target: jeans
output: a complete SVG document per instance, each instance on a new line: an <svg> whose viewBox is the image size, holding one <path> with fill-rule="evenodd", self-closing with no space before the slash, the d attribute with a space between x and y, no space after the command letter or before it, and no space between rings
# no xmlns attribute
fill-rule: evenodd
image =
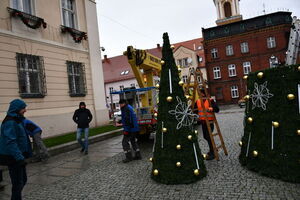
<svg viewBox="0 0 300 200"><path fill-rule="evenodd" d="M22 191L27 181L27 178L26 169L25 165L21 166L19 165L12 165L8 166L10 178L11 178L12 187L12 191L11 200L21 200L22 198Z"/></svg>
<svg viewBox="0 0 300 200"><path fill-rule="evenodd" d="M76 138L78 142L85 151L88 151L88 140L89 132L89 128L77 128L77 134ZM83 131L84 133L84 139L85 137L84 143L83 143L81 138Z"/></svg>

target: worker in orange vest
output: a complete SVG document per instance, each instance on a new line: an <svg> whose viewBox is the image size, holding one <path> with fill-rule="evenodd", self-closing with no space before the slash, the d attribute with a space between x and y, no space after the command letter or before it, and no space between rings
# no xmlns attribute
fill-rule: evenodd
<svg viewBox="0 0 300 200"><path fill-rule="evenodd" d="M213 148L213 146L210 138L208 129L205 118L207 117L208 120L211 121L215 120L213 113L217 113L219 112L219 108L215 101L211 98L210 99L206 99L206 97L204 89L201 89L200 91L203 98L203 103L204 107L203 109L200 99L197 100L195 104L196 104L198 113L199 116L197 124L202 125L203 136L204 138L207 142L209 147L209 151L207 154L206 160L211 160L215 158ZM212 132L213 132L214 128L214 124L213 122L209 124ZM205 108L206 114L206 116L205 117L204 110ZM209 102L210 100L210 104Z"/></svg>

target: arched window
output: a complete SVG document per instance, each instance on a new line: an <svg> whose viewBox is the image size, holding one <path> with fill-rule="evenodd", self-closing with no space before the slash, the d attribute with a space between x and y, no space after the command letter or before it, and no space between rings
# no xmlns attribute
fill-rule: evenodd
<svg viewBox="0 0 300 200"><path fill-rule="evenodd" d="M224 5L224 10L226 19L227 18L232 16L231 5L229 2L225 2Z"/></svg>

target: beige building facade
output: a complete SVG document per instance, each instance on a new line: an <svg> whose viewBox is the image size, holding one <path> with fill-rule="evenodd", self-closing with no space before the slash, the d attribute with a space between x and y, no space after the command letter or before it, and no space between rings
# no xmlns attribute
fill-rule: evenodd
<svg viewBox="0 0 300 200"><path fill-rule="evenodd" d="M76 130L76 126L72 120L74 110L78 108L79 102L84 101L94 116L91 127L108 124L109 117L105 101L104 81L102 67L96 8L96 2L91 0L2 0L0 6L0 121L4 119L10 101L16 98L21 98L28 104L26 117L34 121L42 127L44 138Z"/></svg>

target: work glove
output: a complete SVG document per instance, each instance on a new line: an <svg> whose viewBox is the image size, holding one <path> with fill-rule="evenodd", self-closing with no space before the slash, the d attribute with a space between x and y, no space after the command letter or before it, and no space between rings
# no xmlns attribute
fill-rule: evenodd
<svg viewBox="0 0 300 200"><path fill-rule="evenodd" d="M129 132L125 131L123 131L124 136L125 135L129 135Z"/></svg>

